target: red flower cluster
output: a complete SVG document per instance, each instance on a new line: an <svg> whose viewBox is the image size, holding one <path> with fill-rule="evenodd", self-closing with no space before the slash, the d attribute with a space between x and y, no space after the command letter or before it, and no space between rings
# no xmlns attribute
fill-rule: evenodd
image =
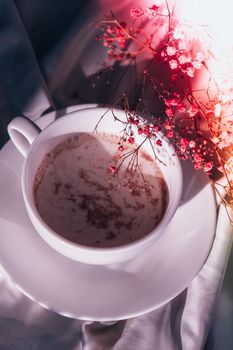
<svg viewBox="0 0 233 350"><path fill-rule="evenodd" d="M204 61L204 54L200 51L195 53L195 56L190 46L190 42L185 33L179 29L178 25L174 30L169 33L169 37L164 49L161 52L161 56L164 61L169 63L171 69L177 71L181 72L185 74L190 77L194 77L195 71L200 69Z"/></svg>
<svg viewBox="0 0 233 350"><path fill-rule="evenodd" d="M123 61L127 59L131 58L131 54L126 51L127 41L128 43L129 37L129 33L128 35L129 28L127 28L127 26L124 22L118 23L113 21L109 23L107 22L103 29L104 31L102 35L97 35L96 38L97 41L102 41L103 46L108 48L108 52L107 50L108 56L107 61L108 63L116 61Z"/></svg>
<svg viewBox="0 0 233 350"><path fill-rule="evenodd" d="M146 114L144 119L137 116L136 112L125 110L128 116L122 138L122 142L119 146L119 152L125 152L124 142L135 144L135 132L150 139L153 145L162 146L163 142L157 131L162 130L165 136L173 142L178 156L182 159L191 159L196 169L202 169L209 175L215 165L222 174L228 173L228 167L224 162L230 155L233 160L232 150L233 138L233 122L232 117L233 105L233 89L220 94L214 99L209 96L208 86L203 88L206 92L207 102L198 99L192 87L192 82L196 72L203 68L209 75L209 80L213 79L206 63L207 55L204 48L199 44L193 45L195 40L186 29L185 24L181 23L171 15L170 11L167 12L168 31L164 41L159 47L157 52L153 47L152 42L156 34L154 30L155 26L151 26L151 32L145 32L142 24L151 20L154 24L165 18L162 6L155 4L147 8L133 7L130 11L130 25L120 22L114 18L100 22L99 29L103 30L97 38L107 49L106 67L117 62L123 62L127 64L137 64L136 58L146 50L151 53L152 60L159 64L164 63L170 67L170 82L166 84L153 77L145 64L143 77L147 77L152 83L153 88L163 105L163 113L159 116L153 116L149 113L150 123L147 122ZM184 78L186 82L186 88L182 90L178 82ZM139 114L149 110L141 102ZM233 178L229 183L230 192L233 193ZM112 166L109 170L112 174L116 172L116 168ZM142 94L139 101L144 101Z"/></svg>
<svg viewBox="0 0 233 350"><path fill-rule="evenodd" d="M142 8L138 7L133 7L130 11L130 16L134 19L136 19L144 15L148 15L146 16L150 18L156 16L160 7L159 5L153 4L152 6L148 7L144 10Z"/></svg>

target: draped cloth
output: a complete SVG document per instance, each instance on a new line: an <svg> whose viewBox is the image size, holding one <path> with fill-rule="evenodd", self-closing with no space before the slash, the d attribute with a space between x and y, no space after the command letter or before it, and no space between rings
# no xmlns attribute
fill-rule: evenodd
<svg viewBox="0 0 233 350"><path fill-rule="evenodd" d="M96 350L103 349L126 350L152 350L156 349L167 350L200 350L204 348L214 317L230 252L232 239L232 229L225 209L221 204L218 210L218 217L214 242L208 258L200 272L183 292L163 306L147 314L132 319L115 322L88 322L64 317L44 308L23 295L9 279L0 268L0 350L17 349L37 349ZM89 77L94 72L93 63L101 59L102 52L99 56L93 49L91 59L86 59L93 33L83 29L82 23L90 12L90 4L80 3L79 21L74 20L65 33L59 39L50 51L43 55L37 52L37 57L31 43L33 38L25 29L22 17L23 12L19 1L0 0L0 103L1 117L0 135L1 147L7 140L6 126L15 115L22 114L32 119L38 118L50 109L64 107L70 104L88 102L105 102L110 91L91 90ZM83 94L86 88L87 93Z"/></svg>

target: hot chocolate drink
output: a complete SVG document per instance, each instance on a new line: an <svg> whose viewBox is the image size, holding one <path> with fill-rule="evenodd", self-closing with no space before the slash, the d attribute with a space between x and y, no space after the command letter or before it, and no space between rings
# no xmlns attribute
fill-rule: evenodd
<svg viewBox="0 0 233 350"><path fill-rule="evenodd" d="M68 135L66 140L61 142L50 151L44 158L36 174L33 187L35 204L40 215L47 225L60 235L69 240L86 246L101 247L111 247L124 245L138 240L152 231L159 223L165 212L168 199L168 190L164 179L155 160L142 150L138 151L135 160L138 166L132 170L132 154L133 146L128 144L124 153L127 157L113 177L108 170L117 158L123 155L119 150L119 137L114 135L101 133L101 134L78 133Z"/></svg>

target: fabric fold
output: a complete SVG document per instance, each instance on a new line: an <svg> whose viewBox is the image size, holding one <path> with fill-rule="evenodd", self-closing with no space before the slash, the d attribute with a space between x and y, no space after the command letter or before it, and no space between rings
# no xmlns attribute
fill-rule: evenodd
<svg viewBox="0 0 233 350"><path fill-rule="evenodd" d="M201 270L186 290L185 290L175 298L165 305L148 314L125 321L120 321L112 325L107 326L100 323L87 324L83 328L85 335L85 350L107 349L122 350L140 349L151 350L157 349L172 350L199 350L203 349L213 318L218 300L218 298L232 243L233 228L231 224L225 207L220 205L218 216L215 239L209 257ZM106 335L108 334L108 342L106 345Z"/></svg>
<svg viewBox="0 0 233 350"><path fill-rule="evenodd" d="M0 148L5 143L8 138L6 130L7 126L11 119L17 115L24 115L31 119L36 119L42 115L42 113L52 106L54 108L53 102L49 95L47 88L40 71L32 48L30 42L19 17L18 13L12 0L0 0L0 77L0 111L1 115L0 136Z"/></svg>

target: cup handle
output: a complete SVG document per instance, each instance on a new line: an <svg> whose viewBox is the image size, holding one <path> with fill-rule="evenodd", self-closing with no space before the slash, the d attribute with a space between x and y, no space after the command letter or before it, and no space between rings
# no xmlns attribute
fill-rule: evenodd
<svg viewBox="0 0 233 350"><path fill-rule="evenodd" d="M24 117L19 116L19 117L14 118L8 125L7 129L10 137L16 147L22 154L25 158L27 155L27 153L30 146L36 137L37 137L41 130L34 122Z"/></svg>

